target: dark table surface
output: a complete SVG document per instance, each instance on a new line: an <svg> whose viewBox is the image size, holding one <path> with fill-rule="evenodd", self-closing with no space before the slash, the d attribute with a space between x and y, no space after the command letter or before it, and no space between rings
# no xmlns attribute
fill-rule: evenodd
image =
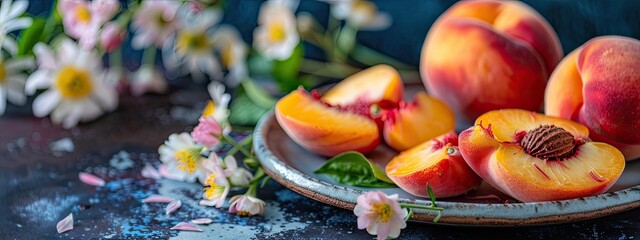
<svg viewBox="0 0 640 240"><path fill-rule="evenodd" d="M259 197L266 201L265 215L256 217L242 217L227 213L227 205L221 209L199 206L197 202L202 193L202 186L166 180L158 181L141 177L140 170L147 163L159 166L157 147L172 133L192 130L207 97L203 89L175 90L169 95L136 98L123 96L118 110L90 123L68 130L51 124L50 120L32 117L29 107L10 107L5 115L0 118L0 239L97 239L147 239L151 238L210 239L372 239L365 231L356 229L356 216L350 211L326 205L304 197L271 180ZM399 236L403 239L449 239L453 238L510 239L633 239L640 236L640 209L588 221L538 227L492 228L444 226L429 224L409 223ZM173 215L165 216L164 211L165 204L144 204L139 201L151 194L161 194L181 199L184 206ZM203 227L203 233L173 231L168 229L179 222L209 216L215 223ZM92 187L79 181L78 172L90 172L107 180L105 187ZM56 233L56 222L73 212L75 221L74 230L61 234ZM65 138L71 139L75 148L73 152L52 152L50 142ZM117 164L130 161L134 164L131 168L117 169L127 165Z"/></svg>

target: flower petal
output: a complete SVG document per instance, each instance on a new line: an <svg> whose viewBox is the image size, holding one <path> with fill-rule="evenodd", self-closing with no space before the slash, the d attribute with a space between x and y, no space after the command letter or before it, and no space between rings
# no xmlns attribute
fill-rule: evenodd
<svg viewBox="0 0 640 240"><path fill-rule="evenodd" d="M214 221L212 219L208 218L201 218L192 220L191 219L191 223L202 225L205 225L210 224Z"/></svg>
<svg viewBox="0 0 640 240"><path fill-rule="evenodd" d="M175 227L169 228L172 230L187 231L191 231L202 232L203 230L199 228L195 225L191 223L185 222L181 222L174 226Z"/></svg>
<svg viewBox="0 0 640 240"><path fill-rule="evenodd" d="M92 174L91 174L83 172L79 173L79 178L83 183L94 186L102 187L105 185L105 181L102 179Z"/></svg>
<svg viewBox="0 0 640 240"><path fill-rule="evenodd" d="M73 217L72 213L57 223L56 227L59 234L60 233L61 233L72 230L73 228Z"/></svg>
<svg viewBox="0 0 640 240"><path fill-rule="evenodd" d="M174 200L167 205L165 209L166 211L166 215L168 215L174 212L182 206L182 204L181 200Z"/></svg>
<svg viewBox="0 0 640 240"><path fill-rule="evenodd" d="M212 200L208 200L204 199L199 201L199 205L204 206L215 206L217 202L218 201Z"/></svg>
<svg viewBox="0 0 640 240"><path fill-rule="evenodd" d="M160 195L157 195L153 194L142 200L143 203L170 203L177 200L173 198Z"/></svg>
<svg viewBox="0 0 640 240"><path fill-rule="evenodd" d="M156 168L149 164L146 164L144 168L142 169L141 174L143 177L153 179L158 180L162 178L162 176L158 170Z"/></svg>
<svg viewBox="0 0 640 240"><path fill-rule="evenodd" d="M60 95L57 91L53 90L47 90L41 94L34 100L33 105L33 114L37 117L44 117L50 114L56 106L57 106L61 99Z"/></svg>

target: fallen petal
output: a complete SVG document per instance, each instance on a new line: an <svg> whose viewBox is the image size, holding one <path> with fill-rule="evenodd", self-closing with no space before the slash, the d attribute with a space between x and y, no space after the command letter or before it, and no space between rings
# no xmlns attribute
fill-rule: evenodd
<svg viewBox="0 0 640 240"><path fill-rule="evenodd" d="M202 225L205 225L209 224L213 222L212 219L208 218L201 218L197 219L191 220L191 223Z"/></svg>
<svg viewBox="0 0 640 240"><path fill-rule="evenodd" d="M105 181L102 179L94 175L87 173L82 172L80 173L79 174L79 179L86 184L90 185L95 186L103 187L105 185Z"/></svg>
<svg viewBox="0 0 640 240"><path fill-rule="evenodd" d="M160 195L150 195L150 196L142 200L143 203L170 203L176 200L173 198Z"/></svg>
<svg viewBox="0 0 640 240"><path fill-rule="evenodd" d="M214 206L216 205L216 201L212 200L204 200L204 199L199 201L199 205L204 206Z"/></svg>
<svg viewBox="0 0 640 240"><path fill-rule="evenodd" d="M73 228L73 217L72 213L57 223L57 229L58 233L61 233L72 230Z"/></svg>
<svg viewBox="0 0 640 240"><path fill-rule="evenodd" d="M203 230L199 228L195 225L191 223L185 222L181 222L174 226L175 227L170 228L171 230L190 231L202 232Z"/></svg>
<svg viewBox="0 0 640 240"><path fill-rule="evenodd" d="M162 177L160 173L156 168L149 164L146 164L144 168L142 169L141 174L143 177L158 180L162 178Z"/></svg>
<svg viewBox="0 0 640 240"><path fill-rule="evenodd" d="M180 208L182 205L182 204L181 200L177 200L170 202L166 207L166 215L168 215Z"/></svg>

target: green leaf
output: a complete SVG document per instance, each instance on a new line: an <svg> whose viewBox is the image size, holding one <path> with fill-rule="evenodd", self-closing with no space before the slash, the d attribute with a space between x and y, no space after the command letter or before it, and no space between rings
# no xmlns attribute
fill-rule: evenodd
<svg viewBox="0 0 640 240"><path fill-rule="evenodd" d="M436 204L436 199L434 194L430 186L428 185L430 184L427 184L426 188L432 204L432 207L437 207Z"/></svg>
<svg viewBox="0 0 640 240"><path fill-rule="evenodd" d="M329 176L339 183L353 186L377 188L386 188L397 187L386 175L381 169L366 158L365 156L358 152L345 152L330 159L320 168L313 172L320 174L325 174Z"/></svg>
<svg viewBox="0 0 640 240"><path fill-rule="evenodd" d="M250 99L254 103L258 106L269 109L275 105L276 101L273 97L269 95L269 94L250 79L245 79L247 80L242 81L242 86L246 94Z"/></svg>
<svg viewBox="0 0 640 240"><path fill-rule="evenodd" d="M257 105L251 100L243 90L240 90L236 95L231 104L230 109L230 113L229 120L232 125L255 126L260 118L270 109L264 108Z"/></svg>
<svg viewBox="0 0 640 240"><path fill-rule="evenodd" d="M18 41L18 56L23 56L32 53L32 50L36 43L40 41L43 31L45 27L46 21L43 17L34 17L32 23L32 25L27 28L20 33Z"/></svg>
<svg viewBox="0 0 640 240"><path fill-rule="evenodd" d="M405 222L409 220L413 217L414 213L412 209L410 208L408 208L407 211L408 211L408 215L406 216L404 220Z"/></svg>
<svg viewBox="0 0 640 240"><path fill-rule="evenodd" d="M302 60L304 53L303 48L301 43L299 43L294 50L289 58L285 60L275 60L274 62L272 75L277 82L282 92L289 92L294 90L298 87L299 83L298 79L299 71Z"/></svg>

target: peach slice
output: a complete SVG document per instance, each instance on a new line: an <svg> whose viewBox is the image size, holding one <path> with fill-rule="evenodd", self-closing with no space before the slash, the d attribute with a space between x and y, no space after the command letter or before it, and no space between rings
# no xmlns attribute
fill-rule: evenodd
<svg viewBox="0 0 640 240"><path fill-rule="evenodd" d="M382 64L371 67L354 74L348 77L333 87L321 97L322 101L332 105L336 105L345 106L354 104L359 101L374 104L384 103L391 104L396 104L403 99L404 86L401 77L397 70L390 66Z"/></svg>
<svg viewBox="0 0 640 240"><path fill-rule="evenodd" d="M383 118L386 118L384 123L383 132L384 139L388 145L398 151L402 151L408 149L433 138L448 132L455 128L455 121L454 114L445 103L430 96L423 92L419 92L414 97L414 101L411 103L400 102L398 108L386 111Z"/></svg>
<svg viewBox="0 0 640 240"><path fill-rule="evenodd" d="M523 202L546 201L584 197L604 193L618 180L625 166L625 161L621 152L614 147L605 143L591 142L589 138L589 129L578 123L523 110L508 109L492 111L484 114L476 120L476 125L462 132L459 138L459 148L465 160L474 171L488 183L497 189Z"/></svg>
<svg viewBox="0 0 640 240"><path fill-rule="evenodd" d="M440 198L460 195L479 185L481 180L466 163L458 150L458 135L453 131L430 140L401 153L390 161L386 167L386 172L390 179L401 188L411 194L422 197L428 197L426 187L427 183L432 189L435 196Z"/></svg>
<svg viewBox="0 0 640 240"><path fill-rule="evenodd" d="M277 120L286 133L298 144L309 151L326 156L333 156L346 151L357 151L362 153L366 153L374 149L378 144L380 140L378 128L375 122L366 116L328 105L315 98L303 89L299 89L292 92L278 101L275 108L275 113Z"/></svg>

